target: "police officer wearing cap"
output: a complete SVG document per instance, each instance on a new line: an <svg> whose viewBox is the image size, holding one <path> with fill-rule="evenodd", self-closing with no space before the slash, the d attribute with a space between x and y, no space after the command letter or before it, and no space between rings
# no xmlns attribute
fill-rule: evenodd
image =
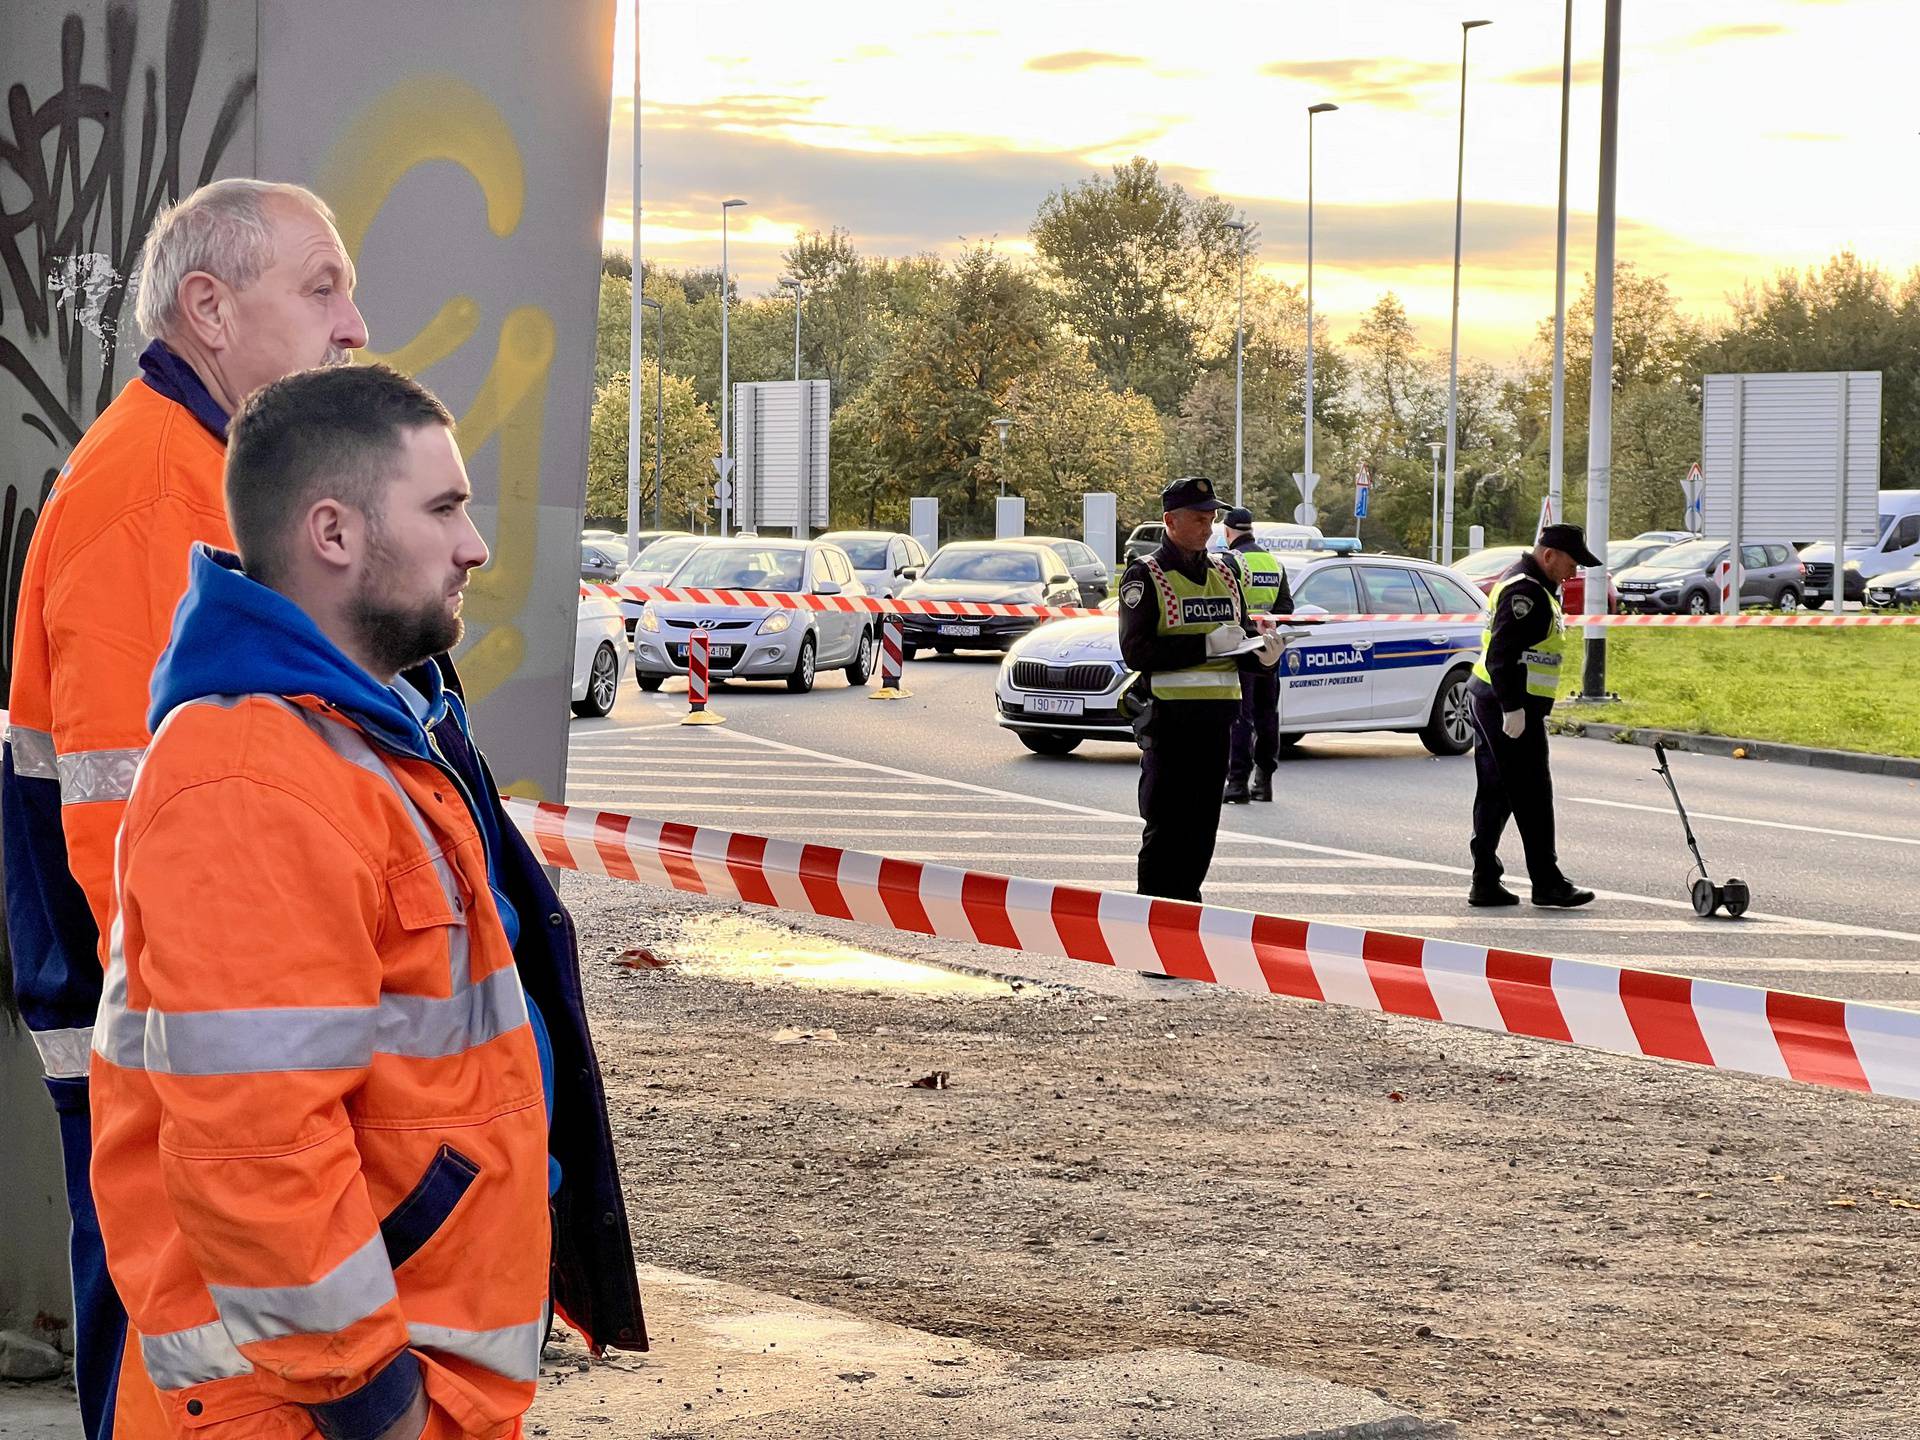
<svg viewBox="0 0 1920 1440"><path fill-rule="evenodd" d="M1546 721L1557 696L1566 643L1559 587L1580 568L1602 565L1586 546L1582 529L1569 523L1544 526L1532 551L1522 557L1490 591L1491 614L1481 639L1481 655L1468 686L1469 712L1474 731L1477 784L1473 812L1471 906L1517 905L1518 897L1502 885L1497 846L1510 815L1521 833L1534 906L1569 908L1592 902L1595 892L1574 885L1560 870L1557 859Z"/></svg>
<svg viewBox="0 0 1920 1440"><path fill-rule="evenodd" d="M1272 781L1279 754L1278 700L1279 676L1277 668L1242 667L1240 709L1232 730L1225 803L1269 802L1273 799ZM1238 564L1246 607L1251 615L1292 613L1293 603L1286 574L1277 557L1266 551L1254 538L1252 512L1244 508L1233 508L1222 517L1228 557Z"/></svg>
<svg viewBox="0 0 1920 1440"><path fill-rule="evenodd" d="M1144 831L1138 861L1138 893L1197 902L1213 854L1228 764L1232 727L1240 711L1243 667L1271 669L1283 652L1279 638L1268 635L1249 647L1248 640L1259 633L1249 614L1237 565L1208 549L1215 512L1225 509L1208 478L1187 476L1168 485L1162 495L1166 540L1157 551L1132 562L1120 583L1119 642L1124 662L1140 676L1132 688L1143 761L1138 796Z"/></svg>

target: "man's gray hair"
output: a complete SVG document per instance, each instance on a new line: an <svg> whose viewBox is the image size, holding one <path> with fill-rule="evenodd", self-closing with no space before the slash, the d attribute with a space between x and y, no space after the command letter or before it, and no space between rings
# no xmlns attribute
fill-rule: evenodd
<svg viewBox="0 0 1920 1440"><path fill-rule="evenodd" d="M137 267L135 285L135 318L141 330L152 339L169 339L179 320L179 288L184 279L193 272L207 272L239 291L253 283L274 261L273 224L267 202L278 197L310 208L332 223L334 214L320 198L304 186L233 177L206 184L160 212L149 231Z"/></svg>

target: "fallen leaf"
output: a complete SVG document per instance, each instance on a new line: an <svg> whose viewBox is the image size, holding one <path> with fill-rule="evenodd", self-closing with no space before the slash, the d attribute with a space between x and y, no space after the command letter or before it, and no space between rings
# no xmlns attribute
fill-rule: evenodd
<svg viewBox="0 0 1920 1440"><path fill-rule="evenodd" d="M1890 1207L1908 1210L1920 1210L1920 1203L1896 1197L1889 1200Z"/></svg>
<svg viewBox="0 0 1920 1440"><path fill-rule="evenodd" d="M1387 1097L1391 1102L1402 1102L1406 1099L1403 1093L1397 1090L1388 1092Z"/></svg>
<svg viewBox="0 0 1920 1440"><path fill-rule="evenodd" d="M663 968L669 963L666 959L659 956L649 948L643 946L629 949L625 951L613 961L614 965L631 970L654 969Z"/></svg>
<svg viewBox="0 0 1920 1440"><path fill-rule="evenodd" d="M1836 1197L1825 1202L1828 1208L1857 1208L1859 1202L1851 1197Z"/></svg>

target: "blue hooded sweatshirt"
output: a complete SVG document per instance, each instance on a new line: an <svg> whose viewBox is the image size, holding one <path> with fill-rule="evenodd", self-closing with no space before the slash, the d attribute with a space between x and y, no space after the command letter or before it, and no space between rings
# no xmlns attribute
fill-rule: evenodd
<svg viewBox="0 0 1920 1440"><path fill-rule="evenodd" d="M519 942L520 918L499 884L500 837L493 808L467 793L467 784L430 743L426 727L450 718L467 729L458 698L445 689L434 666L410 672L427 689L417 692L426 716L425 724L399 687L384 685L341 651L294 602L246 576L236 555L197 544L190 563L189 586L174 616L171 639L158 662L151 681L148 727L152 734L176 707L212 695L258 694L317 697L335 706L361 727L373 743L393 753L432 764L449 776L465 800L485 844L489 883L511 947ZM552 1046L544 1019L529 996L528 1011L539 1055L548 1118L551 1125L554 1090ZM557 1191L560 1178L558 1162L549 1155L550 1193Z"/></svg>

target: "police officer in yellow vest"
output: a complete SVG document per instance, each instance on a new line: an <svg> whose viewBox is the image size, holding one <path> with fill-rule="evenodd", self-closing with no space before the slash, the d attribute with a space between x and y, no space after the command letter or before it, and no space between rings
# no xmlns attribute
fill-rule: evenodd
<svg viewBox="0 0 1920 1440"><path fill-rule="evenodd" d="M1225 803L1269 802L1273 799L1272 782L1279 754L1279 677L1277 668L1242 668L1240 709L1232 731ZM1242 507L1227 511L1222 520L1228 557L1238 565L1246 607L1250 614L1292 614L1293 603L1286 574L1277 557L1263 549L1254 538L1252 512Z"/></svg>
<svg viewBox="0 0 1920 1440"><path fill-rule="evenodd" d="M1490 594L1491 612L1468 689L1470 719L1475 733L1477 784L1473 813L1471 906L1517 905L1519 898L1500 883L1503 871L1496 847L1510 815L1521 833L1534 906L1568 908L1591 903L1595 893L1575 885L1561 872L1557 861L1546 721L1556 698L1567 644L1558 590L1578 569L1602 564L1588 549L1580 526L1558 523L1542 528L1536 545L1501 578Z"/></svg>
<svg viewBox="0 0 1920 1440"><path fill-rule="evenodd" d="M1208 549L1215 512L1225 508L1204 476L1175 480L1162 493L1166 539L1158 550L1131 563L1120 583L1119 642L1125 664L1140 675L1133 692L1146 712L1136 727L1143 748L1138 797L1144 830L1138 862L1138 893L1197 902L1212 858L1228 764L1231 729L1239 713L1242 666L1272 668L1283 648L1273 635L1248 644L1258 632L1249 615L1236 565Z"/></svg>

